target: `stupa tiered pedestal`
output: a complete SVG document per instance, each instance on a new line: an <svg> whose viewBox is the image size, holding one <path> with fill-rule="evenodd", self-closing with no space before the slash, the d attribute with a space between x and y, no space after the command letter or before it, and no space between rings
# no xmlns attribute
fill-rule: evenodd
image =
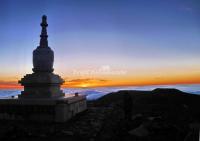
<svg viewBox="0 0 200 141"><path fill-rule="evenodd" d="M19 98L39 98L57 98L65 96L65 95L61 89L60 90L60 86L64 81L60 76L50 72L35 72L37 73L28 74L18 82L24 86L24 91L21 92L21 95L19 95Z"/></svg>
<svg viewBox="0 0 200 141"><path fill-rule="evenodd" d="M41 24L42 28L41 35L40 44L33 52L33 73L25 75L19 82L24 87L24 91L22 91L18 98L0 99L0 119L7 120L24 120L45 121L60 122L64 122L71 118L77 114L87 109L86 96L76 94L74 95L67 95L67 97L59 87L65 82L60 76L53 73L54 53L48 45L48 40L47 29L46 29L48 25L46 21L47 17L43 15Z"/></svg>

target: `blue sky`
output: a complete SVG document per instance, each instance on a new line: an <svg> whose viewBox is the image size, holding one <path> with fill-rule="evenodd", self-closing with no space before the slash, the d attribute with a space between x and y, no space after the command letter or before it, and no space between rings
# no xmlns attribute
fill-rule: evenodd
<svg viewBox="0 0 200 141"><path fill-rule="evenodd" d="M151 68L155 71L159 71L164 67L171 69L189 68L193 70L199 69L200 55L199 57L200 49L200 1L198 0L41 0L0 0L0 45L1 49L0 56L0 65L2 69L0 71L0 77L18 77L26 73L31 73L32 65L31 55L33 50L38 46L39 41L41 16L46 13L49 25L48 29L49 39L49 46L55 51L55 69L57 73L67 76L71 74L74 69L80 69L97 68L105 65L109 65L114 69L124 69L128 71L128 77L132 73L138 73L131 70L145 71Z"/></svg>

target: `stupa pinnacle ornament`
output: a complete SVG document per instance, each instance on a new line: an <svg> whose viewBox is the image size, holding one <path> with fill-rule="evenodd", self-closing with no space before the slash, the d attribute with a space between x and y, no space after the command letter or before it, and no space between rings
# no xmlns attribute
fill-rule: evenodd
<svg viewBox="0 0 200 141"><path fill-rule="evenodd" d="M21 98L43 98L60 97L64 96L64 93L60 89L60 85L64 83L64 80L58 75L53 74L53 71L54 53L48 45L48 40L47 29L46 29L48 25L47 22L47 16L43 15L45 16L42 16L42 23L40 24L42 28L40 38L40 44L33 52L33 69L32 69L34 73L30 74L28 74L18 82L22 84L24 87L24 91L22 91L21 95L18 96Z"/></svg>
<svg viewBox="0 0 200 141"><path fill-rule="evenodd" d="M41 34L40 37L41 37L40 42L40 47L48 47L48 42L47 37L48 39L47 30L46 28L48 27L47 21L47 17L48 16L44 15L42 17L42 23L40 24L42 28Z"/></svg>

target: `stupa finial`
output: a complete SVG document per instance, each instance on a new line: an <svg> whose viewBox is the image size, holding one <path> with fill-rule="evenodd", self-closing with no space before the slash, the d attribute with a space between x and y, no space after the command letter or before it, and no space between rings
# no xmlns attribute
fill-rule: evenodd
<svg viewBox="0 0 200 141"><path fill-rule="evenodd" d="M48 39L47 30L48 29L46 29L48 25L47 22L47 17L48 16L44 15L42 17L42 23L40 24L42 28L40 38L41 36L40 43L40 47L48 47L48 42L47 37Z"/></svg>

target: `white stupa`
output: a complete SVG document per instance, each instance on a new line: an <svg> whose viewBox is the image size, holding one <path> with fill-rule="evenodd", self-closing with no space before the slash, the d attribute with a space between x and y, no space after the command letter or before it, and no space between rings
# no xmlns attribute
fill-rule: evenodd
<svg viewBox="0 0 200 141"><path fill-rule="evenodd" d="M16 98L0 99L0 120L26 120L41 121L60 122L64 122L71 118L77 114L87 109L86 96L74 94L70 95L65 95L60 88L61 84L65 82L60 76L53 73L54 53L48 45L47 25L47 17L44 15L42 18L41 28L42 27L41 35L40 44L33 52L33 73L25 75L19 82L24 87L24 91L22 91L20 95Z"/></svg>

